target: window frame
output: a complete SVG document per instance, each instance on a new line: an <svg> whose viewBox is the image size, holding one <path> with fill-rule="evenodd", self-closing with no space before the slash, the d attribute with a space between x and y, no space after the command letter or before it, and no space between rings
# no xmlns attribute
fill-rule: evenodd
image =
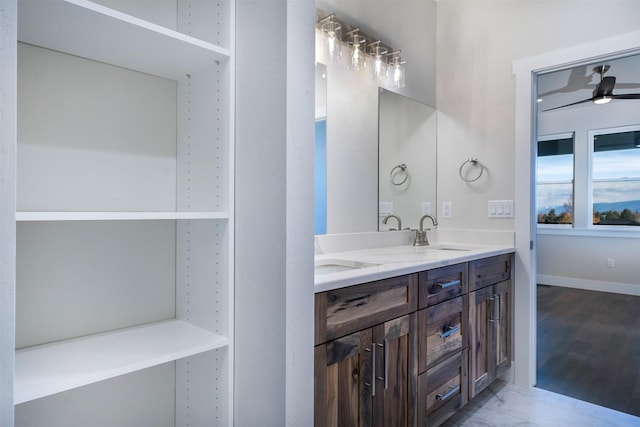
<svg viewBox="0 0 640 427"><path fill-rule="evenodd" d="M564 229L566 230L575 228L575 198L576 176L576 169L575 165L576 157L576 138L575 131L568 131L559 133L539 135L537 140L535 157L536 161L535 167L536 207L536 222L538 229L553 229L551 230ZM572 178L571 182L572 190L572 200L574 211L573 220L571 224L546 224L537 222L538 208L538 186L539 182L538 177L538 161L539 157L538 148L540 142L555 140L559 140L560 139L572 139L573 143L572 156Z"/></svg>
<svg viewBox="0 0 640 427"><path fill-rule="evenodd" d="M575 145L577 140L575 131L562 132L551 134L539 135L537 142L572 136L574 140L573 163L573 185L574 213L573 224L540 224L536 222L536 233L542 235L565 235L591 237L616 238L640 238L640 227L632 226L608 225L593 225L593 181L592 177L593 163L594 136L611 133L619 133L640 130L640 122L639 124L593 129L587 130L587 143L580 146ZM585 173L578 176L578 171L576 165L579 150L586 150L587 167ZM538 155L536 142L535 163L535 210L537 218L538 184L537 172L538 168ZM586 189L586 205L582 206L583 202L576 201L576 191L579 186ZM581 225L575 226L583 222L586 226ZM580 222L577 217L581 216Z"/></svg>
<svg viewBox="0 0 640 427"><path fill-rule="evenodd" d="M634 234L640 235L640 226L612 225L597 225L593 224L593 172L595 136L600 135L629 132L636 131L640 131L640 124L630 125L588 130L587 135L587 146L588 151L587 162L587 187L587 203L585 215L589 216L587 228L589 230L618 231L628 233L630 232Z"/></svg>

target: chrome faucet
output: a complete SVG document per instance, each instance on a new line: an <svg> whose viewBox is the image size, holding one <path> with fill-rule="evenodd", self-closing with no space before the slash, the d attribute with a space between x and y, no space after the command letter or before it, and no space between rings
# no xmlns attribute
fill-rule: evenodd
<svg viewBox="0 0 640 427"><path fill-rule="evenodd" d="M428 215L423 215L421 219L420 218L419 230L414 230L416 234L413 245L416 246L425 246L429 244L426 232L431 228L424 229L423 226L424 219L427 218L431 219L433 225L435 228L438 224L436 219L432 216L427 214Z"/></svg>
<svg viewBox="0 0 640 427"><path fill-rule="evenodd" d="M398 224L398 229L396 230L402 230L401 224L401 220L399 216L392 214L386 216L385 217L382 221L382 223L386 225L389 218L394 218L397 220ZM394 231L395 229L392 228L388 230L390 231Z"/></svg>

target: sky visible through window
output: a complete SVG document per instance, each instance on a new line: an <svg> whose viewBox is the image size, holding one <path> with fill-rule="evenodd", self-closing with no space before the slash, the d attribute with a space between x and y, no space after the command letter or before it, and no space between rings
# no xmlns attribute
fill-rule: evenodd
<svg viewBox="0 0 640 427"><path fill-rule="evenodd" d="M640 147L622 150L608 151L601 151L593 153L593 162L592 169L593 183L592 187L594 211L606 211L610 209L620 211L627 209L634 213L640 211Z"/></svg>
<svg viewBox="0 0 640 427"><path fill-rule="evenodd" d="M592 194L593 210L601 212L614 211L622 212L626 208L636 215L640 208L640 147L634 148L607 150L592 152ZM537 193L539 221L548 222L547 214L552 210L554 214L559 216L568 210L573 210L574 169L573 164L573 154L545 155L537 158ZM575 185L582 185L581 180ZM570 222L574 219L569 217Z"/></svg>
<svg viewBox="0 0 640 427"><path fill-rule="evenodd" d="M565 210L563 206L573 200L573 154L562 154L564 155L544 156L538 158L537 170L538 190L538 213L546 213L553 209L560 213Z"/></svg>

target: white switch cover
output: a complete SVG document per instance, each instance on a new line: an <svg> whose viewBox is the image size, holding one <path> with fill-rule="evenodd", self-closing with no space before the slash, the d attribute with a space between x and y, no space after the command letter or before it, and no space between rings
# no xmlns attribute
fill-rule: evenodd
<svg viewBox="0 0 640 427"><path fill-rule="evenodd" d="M488 200L488 218L513 218L513 200Z"/></svg>
<svg viewBox="0 0 640 427"><path fill-rule="evenodd" d="M421 209L422 215L430 215L431 213L431 203L429 202L421 202Z"/></svg>
<svg viewBox="0 0 640 427"><path fill-rule="evenodd" d="M379 202L379 216L384 216L388 215L393 214L393 208L394 210L393 202Z"/></svg>
<svg viewBox="0 0 640 427"><path fill-rule="evenodd" d="M445 218L452 218L452 202L443 202L442 205L442 217Z"/></svg>

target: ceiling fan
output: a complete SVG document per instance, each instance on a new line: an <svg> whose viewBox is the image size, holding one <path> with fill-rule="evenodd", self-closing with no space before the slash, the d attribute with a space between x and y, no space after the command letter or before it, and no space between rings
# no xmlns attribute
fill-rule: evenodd
<svg viewBox="0 0 640 427"><path fill-rule="evenodd" d="M608 65L602 65L594 68L593 72L600 74L600 81L595 88L593 92L593 96L590 98L557 107L552 108L542 111L548 111L589 102L592 102L596 104L604 104L609 102L613 99L640 99L640 93L630 94L613 94L616 81L616 77L612 76L603 76L609 70L610 66Z"/></svg>

